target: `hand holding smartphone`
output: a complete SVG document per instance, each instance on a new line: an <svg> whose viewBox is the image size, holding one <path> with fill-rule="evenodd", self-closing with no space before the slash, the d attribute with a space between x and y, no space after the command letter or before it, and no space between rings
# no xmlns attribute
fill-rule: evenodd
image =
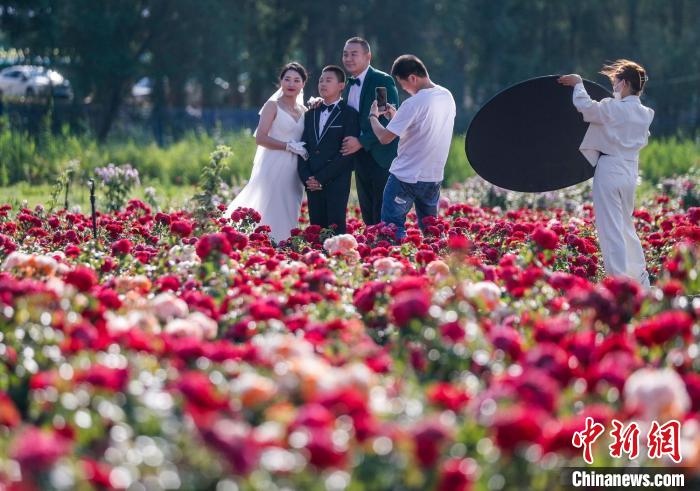
<svg viewBox="0 0 700 491"><path fill-rule="evenodd" d="M376 96L377 106L380 113L386 112L387 108L387 91L386 87L376 87Z"/></svg>

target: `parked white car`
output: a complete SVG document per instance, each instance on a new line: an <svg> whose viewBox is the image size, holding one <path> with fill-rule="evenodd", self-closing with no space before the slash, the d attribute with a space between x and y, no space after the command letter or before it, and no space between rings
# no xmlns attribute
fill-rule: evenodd
<svg viewBox="0 0 700 491"><path fill-rule="evenodd" d="M45 97L52 93L55 98L72 99L73 93L70 82L59 73L41 66L21 65L16 65L4 69L0 71L0 96L33 98L36 97Z"/></svg>

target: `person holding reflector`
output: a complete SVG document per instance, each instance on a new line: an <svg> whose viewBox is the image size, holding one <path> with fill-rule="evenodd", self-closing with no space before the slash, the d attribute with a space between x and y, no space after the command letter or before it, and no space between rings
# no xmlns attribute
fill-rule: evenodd
<svg viewBox="0 0 700 491"><path fill-rule="evenodd" d="M649 128L654 116L653 110L641 104L640 96L648 79L645 69L635 62L622 59L604 67L600 73L608 77L613 87L614 98L605 98L598 102L592 99L587 92L578 74L564 75L557 80L560 84L573 87L573 104L590 125L580 146L580 150L589 162L596 167L593 185L593 201L595 213L595 222L607 275L625 275L637 281L645 288L649 288L649 279L642 247L634 226L633 217L635 194L638 175L639 152L648 142Z"/></svg>

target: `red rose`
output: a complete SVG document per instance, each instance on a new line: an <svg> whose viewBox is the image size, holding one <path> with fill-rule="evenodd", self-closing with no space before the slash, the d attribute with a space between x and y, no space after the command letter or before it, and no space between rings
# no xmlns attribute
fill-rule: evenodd
<svg viewBox="0 0 700 491"><path fill-rule="evenodd" d="M464 339L465 335L465 329L460 325L459 321L453 321L442 324L439 328L441 334L443 338L447 339L454 343L456 343Z"/></svg>
<svg viewBox="0 0 700 491"><path fill-rule="evenodd" d="M110 475L112 468L107 464L96 461L89 458L82 458L81 461L84 474L87 480L101 489L115 489L110 479Z"/></svg>
<svg viewBox="0 0 700 491"><path fill-rule="evenodd" d="M700 224L700 207L690 207L688 210L687 215L689 220L692 224L696 225Z"/></svg>
<svg viewBox="0 0 700 491"><path fill-rule="evenodd" d="M226 430L231 426L224 424L220 425L212 424L211 427L205 427L200 430L205 441L223 455L226 459L234 474L246 476L258 466L261 452L261 446L251 434L240 434Z"/></svg>
<svg viewBox="0 0 700 491"><path fill-rule="evenodd" d="M79 266L65 275L65 282L76 287L79 290L84 292L89 290L98 283L98 277L94 270L88 267Z"/></svg>
<svg viewBox="0 0 700 491"><path fill-rule="evenodd" d="M558 316L535 321L534 329L535 339L539 342L551 341L552 342L557 343L572 329L572 324L570 320L567 316Z"/></svg>
<svg viewBox="0 0 700 491"><path fill-rule="evenodd" d="M426 368L427 364L427 357L425 351L420 344L416 343L412 343L410 347L409 354L409 358L411 365L417 373L423 372Z"/></svg>
<svg viewBox="0 0 700 491"><path fill-rule="evenodd" d="M456 252L466 252L470 251L473 247L472 242L466 237L462 235L451 235L448 239L447 244L448 248Z"/></svg>
<svg viewBox="0 0 700 491"><path fill-rule="evenodd" d="M439 405L456 412L462 409L470 399L469 394L465 391L445 382L439 382L429 387L426 394L429 401L434 404Z"/></svg>
<svg viewBox="0 0 700 491"><path fill-rule="evenodd" d="M534 368L528 368L519 375L506 378L502 383L507 387L512 387L518 395L521 401L531 405L531 407L539 407L549 412L553 412L557 405L557 398L560 388L556 382L548 374L541 370Z"/></svg>
<svg viewBox="0 0 700 491"><path fill-rule="evenodd" d="M283 315L281 310L274 300L270 299L265 300L257 300L250 305L249 312L253 319L260 321L264 321L272 319L280 319Z"/></svg>
<svg viewBox="0 0 700 491"><path fill-rule="evenodd" d="M413 437L415 445L415 456L423 468L430 468L436 463L440 456L443 444L447 442L449 436L445 428L439 422L433 421L421 422L413 431Z"/></svg>
<svg viewBox="0 0 700 491"><path fill-rule="evenodd" d="M222 231L226 236L233 249L241 251L247 247L248 243L248 237L244 234L236 230L230 226L226 226L222 228Z"/></svg>
<svg viewBox="0 0 700 491"><path fill-rule="evenodd" d="M661 345L677 336L687 339L691 334L691 330L693 323L693 319L688 313L678 310L663 312L647 320L640 323L635 330L635 335L641 344L648 346Z"/></svg>
<svg viewBox="0 0 700 491"><path fill-rule="evenodd" d="M204 235L197 241L196 248L196 252L200 259L205 260L213 253L218 253L223 255L227 255L231 253L231 247L225 234L221 233L214 233L212 234Z"/></svg>
<svg viewBox="0 0 700 491"><path fill-rule="evenodd" d="M121 239L112 243L111 249L113 255L117 256L122 255L126 255L130 253L132 249L132 242L128 239Z"/></svg>
<svg viewBox="0 0 700 491"><path fill-rule="evenodd" d="M343 467L346 460L346 450L338 448L334 443L332 437L332 431L328 428L312 428L308 430L309 440L306 445L306 449L309 453L309 462L316 467L320 469L334 468Z"/></svg>
<svg viewBox="0 0 700 491"><path fill-rule="evenodd" d="M601 360L593 365L592 369L588 374L590 388L595 388L598 382L604 381L622 391L624 387L625 382L634 371L639 368L642 364L635 356L625 351L613 351L604 356Z"/></svg>
<svg viewBox="0 0 700 491"><path fill-rule="evenodd" d="M596 332L592 330L587 331L574 332L567 335L562 342L562 346L570 355L575 356L579 363L585 367L590 363L595 347Z"/></svg>
<svg viewBox="0 0 700 491"><path fill-rule="evenodd" d="M371 281L364 284L360 289L355 291L353 301L354 306L362 313L370 312L374 307L375 301L377 296L383 293L386 288L384 283L376 281Z"/></svg>
<svg viewBox="0 0 700 491"><path fill-rule="evenodd" d="M111 289L107 288L102 288L96 295L102 305L106 308L115 310L121 307L122 303L117 292Z"/></svg>
<svg viewBox="0 0 700 491"><path fill-rule="evenodd" d="M196 371L189 371L182 374L178 383L177 387L189 402L195 406L202 409L222 409L228 405L228 401L223 395L219 393L214 385L205 373Z"/></svg>
<svg viewBox="0 0 700 491"><path fill-rule="evenodd" d="M374 353L368 356L365 363L371 370L377 373L388 373L391 369L393 362L393 358L383 348L382 350L378 350Z"/></svg>
<svg viewBox="0 0 700 491"><path fill-rule="evenodd" d="M161 212L157 212L155 216L155 221L159 223L167 225L171 223L171 217L167 214Z"/></svg>
<svg viewBox="0 0 700 491"><path fill-rule="evenodd" d="M438 491L468 491L472 489L472 481L475 465L471 459L451 458L442 465L438 487Z"/></svg>
<svg viewBox="0 0 700 491"><path fill-rule="evenodd" d="M431 304L431 299L427 292L420 290L407 290L399 293L394 298L390 308L392 317L395 323L400 327L405 327L413 319L419 319L425 317L428 313L429 308Z"/></svg>
<svg viewBox="0 0 700 491"><path fill-rule="evenodd" d="M49 467L61 457L69 453L70 449L70 442L65 438L52 430L42 430L33 426L26 430L13 442L10 452L11 457L19 463L22 468L30 475Z"/></svg>
<svg viewBox="0 0 700 491"><path fill-rule="evenodd" d="M129 375L127 369L120 369L110 368L99 364L95 364L89 369L81 373L76 376L76 382L86 382L94 386L109 390L115 392L120 392L124 390L128 381Z"/></svg>
<svg viewBox="0 0 700 491"><path fill-rule="evenodd" d="M557 248L559 244L559 238L557 234L553 231L543 227L537 227L531 236L534 242L541 248L545 250L553 250Z"/></svg>
<svg viewBox="0 0 700 491"><path fill-rule="evenodd" d="M535 345L526 355L525 361L529 366L541 369L564 386L568 383L572 375L569 365L569 359L570 355L555 343L543 342Z"/></svg>
<svg viewBox="0 0 700 491"><path fill-rule="evenodd" d="M319 428L324 427L328 428L332 427L336 419L334 414L324 406L318 403L309 403L299 408L297 415L294 421L290 426L290 430L295 430L300 427Z"/></svg>
<svg viewBox="0 0 700 491"><path fill-rule="evenodd" d="M71 244L71 245L66 246L65 251L66 256L69 257L76 257L80 255L81 251L79 247L75 245Z"/></svg>
<svg viewBox="0 0 700 491"><path fill-rule="evenodd" d="M683 284L679 281L674 279L670 279L661 286L663 292L665 297L671 298L679 296L683 293Z"/></svg>
<svg viewBox="0 0 700 491"><path fill-rule="evenodd" d="M520 445L524 443L538 442L542 434L543 425L540 423L542 412L538 409L523 405L516 405L498 412L495 417L492 428L495 433L495 438L498 445L504 452L512 452Z"/></svg>
<svg viewBox="0 0 700 491"><path fill-rule="evenodd" d="M170 232L180 237L187 237L191 234L193 230L193 226L190 222L183 220L177 220L170 223Z"/></svg>
<svg viewBox="0 0 700 491"><path fill-rule="evenodd" d="M30 389L34 390L43 389L49 387L55 387L59 380L59 376L57 370L52 370L50 371L41 371L31 376L29 385Z"/></svg>
<svg viewBox="0 0 700 491"><path fill-rule="evenodd" d="M496 326L490 333L491 340L495 348L502 350L514 360L518 360L522 353L522 340L518 331L511 327L507 326Z"/></svg>
<svg viewBox="0 0 700 491"><path fill-rule="evenodd" d="M391 286L391 295L394 296L401 292L411 290L417 290L425 288L429 283L427 279L423 276L403 276L395 280L394 280Z"/></svg>
<svg viewBox="0 0 700 491"><path fill-rule="evenodd" d="M180 286L180 282L177 276L173 275L166 275L158 278L155 282L156 287L161 291L169 291L167 290L175 291L179 290Z"/></svg>
<svg viewBox="0 0 700 491"><path fill-rule="evenodd" d="M107 273L117 268L117 264L114 259L110 256L105 256L102 264L100 267L100 271L104 273Z"/></svg>
<svg viewBox="0 0 700 491"><path fill-rule="evenodd" d="M419 250L415 255L415 259L417 263L422 265L426 265L437 258L437 255L431 250Z"/></svg>

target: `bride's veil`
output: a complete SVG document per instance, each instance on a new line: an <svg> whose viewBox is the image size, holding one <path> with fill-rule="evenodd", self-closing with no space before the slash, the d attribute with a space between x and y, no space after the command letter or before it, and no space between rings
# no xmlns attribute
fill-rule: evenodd
<svg viewBox="0 0 700 491"><path fill-rule="evenodd" d="M277 91L270 96L267 101L275 101L281 97L282 97L283 93L282 89L278 87ZM303 87L302 89L297 96L296 100L296 104L298 105L302 105L303 107L304 101L304 92ZM262 107L258 114L260 115L262 112Z"/></svg>
<svg viewBox="0 0 700 491"><path fill-rule="evenodd" d="M281 87L270 96L266 102L273 101L277 101L283 94ZM296 104L303 106L304 104L304 92L303 87L297 96L296 100ZM255 138L257 131L257 127L253 135ZM262 112L262 107L258 113L260 116Z"/></svg>

